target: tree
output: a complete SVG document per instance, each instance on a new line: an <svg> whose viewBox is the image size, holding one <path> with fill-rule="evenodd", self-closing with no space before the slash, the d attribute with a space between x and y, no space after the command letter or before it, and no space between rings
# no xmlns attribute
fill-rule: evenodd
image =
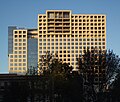
<svg viewBox="0 0 120 102"><path fill-rule="evenodd" d="M53 87L53 96L54 98L57 102L66 101L64 100L68 98L66 96L67 94L66 95L68 83L68 78L70 74L71 70L72 72L72 67L68 67L70 66L66 63L63 63L57 59L55 57L52 61L52 62L49 67L48 70L49 68L50 74L51 79L52 77Z"/></svg>
<svg viewBox="0 0 120 102"><path fill-rule="evenodd" d="M84 54L79 56L78 60L78 64L80 72L81 72L84 79L84 84L85 94L86 99L90 101L91 100L92 102L100 100L99 101L99 102L104 101L100 99L105 99L102 94L105 94L107 87L110 86L115 78L115 76L119 73L120 65L120 59L117 55L113 53L114 52L109 50L108 52L106 51L99 50L97 49L92 49L94 50L89 51L91 50L84 51Z"/></svg>
<svg viewBox="0 0 120 102"><path fill-rule="evenodd" d="M38 75L44 74L43 73L48 71L49 69L48 68L51 63L51 62L54 57L52 54L52 52L51 54L48 50L45 55L42 55L38 63Z"/></svg>
<svg viewBox="0 0 120 102"><path fill-rule="evenodd" d="M30 66L27 71L26 75L38 75L38 68L36 67Z"/></svg>
<svg viewBox="0 0 120 102"><path fill-rule="evenodd" d="M113 54L113 50L109 50L106 55L106 67L105 65L106 69L106 73L107 77L106 78L106 82L108 86L111 84L112 80L113 80L117 77L114 76L118 76L117 75L120 71L120 60L119 56L114 53Z"/></svg>
<svg viewBox="0 0 120 102"><path fill-rule="evenodd" d="M81 76L78 72L79 71L72 71L73 68L68 65L67 63L63 63L57 59L55 58L53 58L50 65L49 64L48 70L44 71L43 75L50 77L51 77L53 94L53 99L58 102L83 102L83 80Z"/></svg>
<svg viewBox="0 0 120 102"><path fill-rule="evenodd" d="M110 102L120 102L120 95L119 97L120 93L120 71L118 75L117 73L117 75L111 86L112 86L111 91L110 89L110 93L112 100L111 98L112 101Z"/></svg>

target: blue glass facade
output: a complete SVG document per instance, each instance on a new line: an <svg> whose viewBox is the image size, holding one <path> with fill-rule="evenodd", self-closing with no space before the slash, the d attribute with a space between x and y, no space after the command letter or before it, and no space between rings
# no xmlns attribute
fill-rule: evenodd
<svg viewBox="0 0 120 102"><path fill-rule="evenodd" d="M17 27L15 26L9 26L8 29L8 55L13 53L13 30L17 29Z"/></svg>
<svg viewBox="0 0 120 102"><path fill-rule="evenodd" d="M27 48L28 54L28 69L31 70L29 69L33 70L31 69L37 69L38 59L38 39L37 38L33 38L29 37L28 40L27 45L28 43L28 50Z"/></svg>

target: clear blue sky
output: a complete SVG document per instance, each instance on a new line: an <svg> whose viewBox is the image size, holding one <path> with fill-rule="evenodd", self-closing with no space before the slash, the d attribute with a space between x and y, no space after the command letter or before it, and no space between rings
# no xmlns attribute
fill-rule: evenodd
<svg viewBox="0 0 120 102"><path fill-rule="evenodd" d="M78 13L85 14L83 13L94 14L106 14L107 16L107 49L113 49L113 50L116 54L120 55L120 31L119 33L120 27L120 0L0 0L0 73L7 72L8 72L8 56L7 58L8 50L8 26L15 26L29 28L37 28L37 15L40 13L45 13L46 10L51 9L68 9L72 10L72 13Z"/></svg>

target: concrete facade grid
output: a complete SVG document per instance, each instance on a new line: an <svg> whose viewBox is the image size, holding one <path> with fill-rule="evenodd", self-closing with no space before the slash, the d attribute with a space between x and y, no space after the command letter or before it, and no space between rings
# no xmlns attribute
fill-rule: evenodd
<svg viewBox="0 0 120 102"><path fill-rule="evenodd" d="M38 26L37 31L35 30L29 31L29 29L15 29L13 32L13 54L9 54L9 72L14 73L22 73L27 71L28 67L27 63L29 63L28 60L28 51L27 49L28 45L27 39L28 41L28 36L38 39L38 63L43 63L39 61L41 60L42 55L46 55L46 51L47 53L48 51L54 55L57 54L57 56L59 60L67 63L75 69L77 68L77 63L76 58L80 56L79 55L84 53L84 50L91 49L95 48L103 50L106 50L106 15L102 14L72 14L71 10L48 10L47 9L46 14L38 14Z"/></svg>
<svg viewBox="0 0 120 102"><path fill-rule="evenodd" d="M74 67L75 69L77 66L76 57L78 57L81 52L83 55L83 51L88 49L89 48L90 50L94 48L93 47L104 50L106 49L106 16L102 14L71 14L71 11L67 10L68 11L64 10L59 11L55 10L46 11L46 16L45 14L41 15L43 14L38 15L38 24L39 42L39 52L38 57L40 60L41 55L45 55L45 51L49 51L54 54L56 53L58 54L58 58L62 61L68 63ZM65 18L61 16L58 15L62 14L66 14L64 13L68 13L69 17ZM47 16L51 13L52 17ZM57 42L56 40L57 38ZM57 16L59 17L56 17Z"/></svg>

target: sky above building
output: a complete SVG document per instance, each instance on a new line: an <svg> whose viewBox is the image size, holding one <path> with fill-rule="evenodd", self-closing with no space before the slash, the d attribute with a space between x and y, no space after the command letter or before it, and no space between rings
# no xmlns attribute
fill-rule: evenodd
<svg viewBox="0 0 120 102"><path fill-rule="evenodd" d="M75 14L106 14L107 18L107 49L111 49L112 50L118 55L120 55L120 36L119 32L120 28L120 5L120 0L0 0L0 73L4 73L8 72L8 26L17 26L21 28L25 27L26 28L37 28L37 20L38 14L42 13L46 13L46 10L68 10L72 10L72 13Z"/></svg>

